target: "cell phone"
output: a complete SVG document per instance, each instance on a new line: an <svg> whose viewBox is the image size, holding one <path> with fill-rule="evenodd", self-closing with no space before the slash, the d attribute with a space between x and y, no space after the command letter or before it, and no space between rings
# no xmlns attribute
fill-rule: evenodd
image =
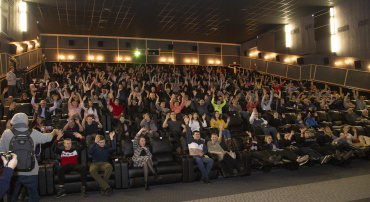
<svg viewBox="0 0 370 202"><path fill-rule="evenodd" d="M54 128L51 126L45 126L45 130L52 130Z"/></svg>

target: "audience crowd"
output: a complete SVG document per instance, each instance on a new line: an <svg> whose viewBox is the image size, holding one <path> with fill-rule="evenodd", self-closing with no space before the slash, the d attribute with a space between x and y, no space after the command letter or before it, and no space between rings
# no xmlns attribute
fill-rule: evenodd
<svg viewBox="0 0 370 202"><path fill-rule="evenodd" d="M69 63L48 64L46 78L34 78L25 91L20 94L14 94L14 82L5 89L0 97L4 110L4 129L9 129L17 107L21 103L30 103L32 107L30 111L30 127L43 133L56 129L56 134L53 139L53 149L60 157L57 173L59 186L55 198L65 196L64 179L65 173L75 171L80 173L82 182L81 195L86 198L86 176L88 171L99 184L101 194L110 195L112 191L108 181L113 169L109 158L115 155L123 156L118 147L121 140L133 141L132 167L143 167L145 178L145 189L149 190L147 179L150 171L157 182L161 180L152 161L152 154L148 145L148 138L170 138L174 153L192 155L202 174L201 182L210 183L209 173L216 161L221 161L236 175L245 172L245 166L241 160L236 157L237 148L233 142L233 138L241 138L243 145L238 150L250 153L253 160L266 168L277 166L282 162L293 162L300 166L310 162L344 165L354 158L367 157L370 143L369 118L367 106L369 102L356 91L332 89L327 85L319 84L309 81L284 80L259 73L253 70L197 66L165 66L140 65L134 66ZM80 164L78 157L84 148L92 158L90 166ZM72 147L72 142L78 142L77 147ZM99 174L100 170L105 172L103 178Z"/></svg>

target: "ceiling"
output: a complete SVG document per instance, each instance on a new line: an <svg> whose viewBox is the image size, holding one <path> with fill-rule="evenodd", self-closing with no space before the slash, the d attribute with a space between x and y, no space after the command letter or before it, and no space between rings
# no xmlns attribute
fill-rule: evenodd
<svg viewBox="0 0 370 202"><path fill-rule="evenodd" d="M315 13L329 6L333 6L344 0L26 0L30 11L39 22L39 28L42 33L73 34L154 38L232 43L241 43L254 38L258 35L275 28L279 28L290 21Z"/></svg>

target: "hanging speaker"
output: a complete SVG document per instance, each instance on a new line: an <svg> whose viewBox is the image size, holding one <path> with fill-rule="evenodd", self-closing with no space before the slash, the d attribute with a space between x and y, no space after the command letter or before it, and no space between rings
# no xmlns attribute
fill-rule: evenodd
<svg viewBox="0 0 370 202"><path fill-rule="evenodd" d="M276 56L276 61L281 61L281 59L279 55Z"/></svg>
<svg viewBox="0 0 370 202"><path fill-rule="evenodd" d="M17 51L17 46L14 44L9 44L9 50L10 54L11 54L15 55Z"/></svg>
<svg viewBox="0 0 370 202"><path fill-rule="evenodd" d="M74 40L69 40L69 46L74 46L75 44Z"/></svg>
<svg viewBox="0 0 370 202"><path fill-rule="evenodd" d="M103 47L104 46L104 42L102 41L98 41L98 47Z"/></svg>
<svg viewBox="0 0 370 202"><path fill-rule="evenodd" d="M330 63L330 58L328 57L324 57L323 61L324 59L324 65L329 65Z"/></svg>
<svg viewBox="0 0 370 202"><path fill-rule="evenodd" d="M258 53L258 58L262 59L262 53Z"/></svg>
<svg viewBox="0 0 370 202"><path fill-rule="evenodd" d="M169 44L168 46L168 50L173 50L173 44Z"/></svg>
<svg viewBox="0 0 370 202"><path fill-rule="evenodd" d="M304 64L304 58L297 58L297 64L302 65Z"/></svg>
<svg viewBox="0 0 370 202"><path fill-rule="evenodd" d="M362 67L362 61L360 60L356 61L354 61L355 67L355 69L361 69Z"/></svg>
<svg viewBox="0 0 370 202"><path fill-rule="evenodd" d="M192 46L192 51L197 51L197 46Z"/></svg>

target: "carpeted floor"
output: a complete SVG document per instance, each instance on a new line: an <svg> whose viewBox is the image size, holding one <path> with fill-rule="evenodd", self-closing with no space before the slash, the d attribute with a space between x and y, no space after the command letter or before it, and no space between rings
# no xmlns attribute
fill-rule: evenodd
<svg viewBox="0 0 370 202"><path fill-rule="evenodd" d="M275 169L268 173L264 173L259 171L253 172L251 176L230 178L221 178L213 180L211 184L201 184L201 182L169 184L165 185L151 186L151 191L145 191L144 188L140 188L121 190L114 190L114 194L110 197L106 197L102 196L97 192L88 193L89 197L83 198L78 194L70 194L56 201L87 201L91 202L96 201L147 201L151 202L156 201L189 201L193 200L216 201L370 201L370 161L358 160L352 161L352 168L345 168L328 165L316 166L312 167L304 166L297 170L293 171L282 169ZM42 197L40 201L55 201L54 197Z"/></svg>

